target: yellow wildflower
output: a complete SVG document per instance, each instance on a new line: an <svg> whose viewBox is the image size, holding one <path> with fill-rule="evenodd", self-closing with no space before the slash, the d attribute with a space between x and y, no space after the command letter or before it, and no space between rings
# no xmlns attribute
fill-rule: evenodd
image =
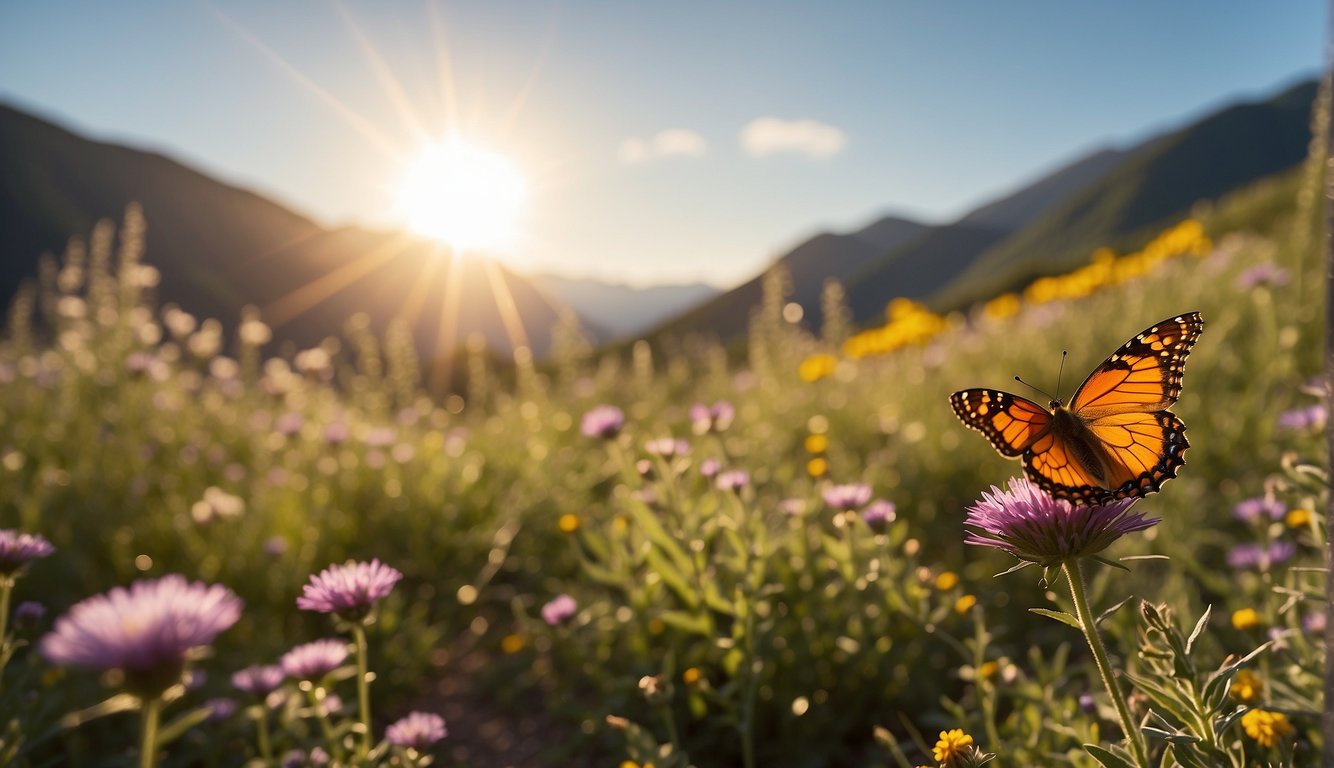
<svg viewBox="0 0 1334 768"><path fill-rule="evenodd" d="M814 478L824 477L828 470L828 461L820 457L816 457L808 461L807 466L807 470L809 475Z"/></svg>
<svg viewBox="0 0 1334 768"><path fill-rule="evenodd" d="M959 758L972 751L968 749L973 743L973 738L961 729L954 729L949 731L941 731L938 741L933 749L933 758L944 767L953 766Z"/></svg>
<svg viewBox="0 0 1334 768"><path fill-rule="evenodd" d="M504 637L501 642L501 648L504 653L509 654L514 654L520 652L526 645L526 641L521 635L515 634L509 634Z"/></svg>
<svg viewBox="0 0 1334 768"><path fill-rule="evenodd" d="M935 588L941 591L949 591L959 584L959 579L958 575L951 571L944 571L935 578Z"/></svg>
<svg viewBox="0 0 1334 768"><path fill-rule="evenodd" d="M559 530L564 533L572 533L578 530L580 526L580 521L577 515L567 513L560 516L558 523Z"/></svg>
<svg viewBox="0 0 1334 768"><path fill-rule="evenodd" d="M1247 630L1259 627L1262 623L1261 618L1258 612L1251 608L1245 608L1237 611L1232 614L1232 625L1239 630Z"/></svg>
<svg viewBox="0 0 1334 768"><path fill-rule="evenodd" d="M816 354L807 358L800 364L798 372L801 379L806 382L814 382L832 375L837 365L837 360L834 356L827 354Z"/></svg>
<svg viewBox="0 0 1334 768"><path fill-rule="evenodd" d="M1242 669L1235 674L1232 681L1230 691L1232 696L1241 703L1250 704L1259 701L1263 693L1263 682L1261 678L1250 670Z"/></svg>
<svg viewBox="0 0 1334 768"><path fill-rule="evenodd" d="M981 679L989 679L995 675L999 668L998 662L994 661L987 661L980 666L976 675Z"/></svg>
<svg viewBox="0 0 1334 768"><path fill-rule="evenodd" d="M1245 733L1263 747L1273 747L1280 739L1284 739L1292 735L1294 731L1293 727L1284 714L1260 709L1252 709L1244 714L1240 720Z"/></svg>
<svg viewBox="0 0 1334 768"><path fill-rule="evenodd" d="M976 595L966 594L960 597L956 600L954 608L955 612L961 615L966 614L976 605L977 601Z"/></svg>
<svg viewBox="0 0 1334 768"><path fill-rule="evenodd" d="M829 443L828 439L825 435L813 434L806 437L804 443L805 450L809 453L814 454L819 454L824 452L828 449Z"/></svg>
<svg viewBox="0 0 1334 768"><path fill-rule="evenodd" d="M1299 508L1288 511L1285 520L1287 526L1292 529L1310 526L1313 516L1311 510Z"/></svg>
<svg viewBox="0 0 1334 768"><path fill-rule="evenodd" d="M702 678L702 674L698 668L694 667L690 667L685 670L682 675L683 682L687 685L693 685L699 682Z"/></svg>

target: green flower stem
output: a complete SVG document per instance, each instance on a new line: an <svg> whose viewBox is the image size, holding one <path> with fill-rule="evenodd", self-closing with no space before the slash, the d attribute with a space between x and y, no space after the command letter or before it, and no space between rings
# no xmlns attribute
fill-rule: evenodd
<svg viewBox="0 0 1334 768"><path fill-rule="evenodd" d="M157 740L162 704L161 697L154 697L143 702L142 734L139 764L141 768L153 768L156 764Z"/></svg>
<svg viewBox="0 0 1334 768"><path fill-rule="evenodd" d="M267 706L261 701L260 708L260 715L257 721L257 738L259 753L267 765L273 759L267 722Z"/></svg>
<svg viewBox="0 0 1334 768"><path fill-rule="evenodd" d="M360 716L363 729L361 745L357 754L364 758L371 750L372 736L368 674L368 651L365 630L362 625L358 624L353 627L357 658L357 682Z"/></svg>
<svg viewBox="0 0 1334 768"><path fill-rule="evenodd" d="M310 703L320 724L321 731L334 757L338 762L342 762L344 757L342 745L336 737L332 728L324 702L324 698L319 687L312 687L308 693Z"/></svg>
<svg viewBox="0 0 1334 768"><path fill-rule="evenodd" d="M1099 673L1115 707L1123 731L1129 744L1137 766L1149 768L1147 751L1142 735L1134 725L1127 702L1117 683L1105 648L1096 626L1096 618L1089 608L1080 562L1077 558L1067 562L1062 566L1070 586L1077 618L1094 657Z"/></svg>
<svg viewBox="0 0 1334 768"><path fill-rule="evenodd" d="M12 650L11 640L8 636L8 621L10 610L11 593L14 585L14 578L6 576L0 578L0 672L2 672L7 664ZM3 691L3 679L0 677L0 691Z"/></svg>

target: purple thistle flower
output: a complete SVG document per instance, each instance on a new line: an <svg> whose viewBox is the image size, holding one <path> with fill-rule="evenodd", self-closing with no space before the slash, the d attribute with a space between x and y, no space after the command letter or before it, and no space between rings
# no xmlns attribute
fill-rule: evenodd
<svg viewBox="0 0 1334 768"><path fill-rule="evenodd" d="M558 626L564 624L573 618L577 612L577 602L567 594L561 594L551 600L541 608L541 614L545 622L551 626Z"/></svg>
<svg viewBox="0 0 1334 768"><path fill-rule="evenodd" d="M207 700L204 705L209 711L206 722L214 724L222 722L229 718L236 712L237 705L234 699L222 697Z"/></svg>
<svg viewBox="0 0 1334 768"><path fill-rule="evenodd" d="M743 470L730 470L721 473L717 476L716 485L720 490L738 492L750 484L750 477L749 473Z"/></svg>
<svg viewBox="0 0 1334 768"><path fill-rule="evenodd" d="M304 423L304 418L301 413L295 412L286 412L277 419L275 427L277 432L288 437L295 435L300 432Z"/></svg>
<svg viewBox="0 0 1334 768"><path fill-rule="evenodd" d="M118 668L125 674L127 689L145 698L154 698L181 680L186 660L192 652L210 645L216 637L239 619L243 603L228 587L187 581L182 575L172 574L159 579L136 581L128 589L118 587L105 594L90 597L74 605L41 641L40 652L51 663L83 666L104 671Z"/></svg>
<svg viewBox="0 0 1334 768"><path fill-rule="evenodd" d="M1302 626L1304 631L1308 634L1325 634L1327 623L1327 615L1323 610L1304 615L1302 622Z"/></svg>
<svg viewBox="0 0 1334 768"><path fill-rule="evenodd" d="M307 764L307 755L300 750L294 749L284 754L280 764L282 768L301 768Z"/></svg>
<svg viewBox="0 0 1334 768"><path fill-rule="evenodd" d="M676 439L665 437L650 441L644 445L648 453L668 459L678 456L685 456L690 454L690 444L682 439Z"/></svg>
<svg viewBox="0 0 1334 768"><path fill-rule="evenodd" d="M239 690L261 698L265 697L274 690L281 686L285 677L283 669L277 665L254 665L238 671L232 675L231 680L233 686Z"/></svg>
<svg viewBox="0 0 1334 768"><path fill-rule="evenodd" d="M865 524L876 534L884 533L896 518L896 505L889 501L877 499L870 504L862 513L862 518Z"/></svg>
<svg viewBox="0 0 1334 768"><path fill-rule="evenodd" d="M1234 569L1253 568L1266 571L1274 565L1280 564L1292 558L1296 552L1296 545L1289 541L1275 540L1267 548L1254 543L1248 543L1237 545L1230 550L1226 558L1228 565Z"/></svg>
<svg viewBox="0 0 1334 768"><path fill-rule="evenodd" d="M0 529L0 576L11 577L30 561L46 557L54 552L54 548L48 540L37 534L22 533L12 529Z"/></svg>
<svg viewBox="0 0 1334 768"><path fill-rule="evenodd" d="M1239 274L1236 283L1238 287L1244 290L1249 290L1261 286L1279 286L1286 285L1290 278L1289 272L1271 263L1265 262L1248 268Z"/></svg>
<svg viewBox="0 0 1334 768"><path fill-rule="evenodd" d="M327 424L324 431L324 440L331 445L340 445L348 439L350 431L346 424L340 421L337 421Z"/></svg>
<svg viewBox="0 0 1334 768"><path fill-rule="evenodd" d="M584 414L581 421L581 432L584 436L592 438L609 439L616 437L621 431L624 425L625 417L621 409L611 405L604 404L596 406Z"/></svg>
<svg viewBox="0 0 1334 768"><path fill-rule="evenodd" d="M386 730L385 735L389 743L401 747L422 750L445 738L447 734L444 718L437 714L414 711L390 725Z"/></svg>
<svg viewBox="0 0 1334 768"><path fill-rule="evenodd" d="M1087 692L1080 695L1078 699L1079 708L1086 714L1093 714L1096 710L1096 699L1092 694Z"/></svg>
<svg viewBox="0 0 1334 768"><path fill-rule="evenodd" d="M860 483L852 484L832 485L825 488L822 495L825 502L830 507L843 511L851 511L863 507L870 501L872 493L870 486Z"/></svg>
<svg viewBox="0 0 1334 768"><path fill-rule="evenodd" d="M382 563L376 558L369 563L350 561L346 564L330 566L310 579L303 589L303 595L297 599L297 607L301 609L334 614L347 621L361 621L368 616L375 603L387 595L402 577L402 573Z"/></svg>
<svg viewBox="0 0 1334 768"><path fill-rule="evenodd" d="M46 614L47 610L42 603L34 601L22 601L15 610L15 624L22 629L29 629L35 627Z"/></svg>
<svg viewBox="0 0 1334 768"><path fill-rule="evenodd" d="M1286 506L1276 499L1261 497L1256 497L1241 501L1233 508L1233 514L1236 519L1247 522L1253 522L1259 519L1262 515L1267 517L1271 520L1282 520L1287 512Z"/></svg>
<svg viewBox="0 0 1334 768"><path fill-rule="evenodd" d="M1123 535L1149 528L1158 522L1139 513L1129 513L1134 499L1121 500L1104 505L1075 505L1068 501L1052 497L1025 478L1011 478L1007 492L994 486L970 509L964 525L968 528L965 543L998 548L1026 561L1045 566L1055 566L1070 560L1090 556L1102 551Z"/></svg>
<svg viewBox="0 0 1334 768"><path fill-rule="evenodd" d="M299 680L314 681L322 678L339 667L348 657L348 648L346 643L340 640L329 638L310 642L294 647L281 657L280 666L285 674Z"/></svg>
<svg viewBox="0 0 1334 768"><path fill-rule="evenodd" d="M799 498L789 498L781 501L778 506L780 511L787 516L792 517L798 517L804 514L806 509L806 500Z"/></svg>
<svg viewBox="0 0 1334 768"><path fill-rule="evenodd" d="M1305 407L1286 411L1279 414L1277 421L1279 427L1290 430L1301 430L1320 431L1324 429L1327 422L1328 413L1325 405L1320 403Z"/></svg>
<svg viewBox="0 0 1334 768"><path fill-rule="evenodd" d="M721 469L721 462L714 458L704 459L699 466L700 475L707 479L711 479L717 476Z"/></svg>
<svg viewBox="0 0 1334 768"><path fill-rule="evenodd" d="M726 430L734 420L735 410L731 403L721 400L710 406L703 403L696 403L688 409L693 431L697 434L705 434L709 432L720 432Z"/></svg>

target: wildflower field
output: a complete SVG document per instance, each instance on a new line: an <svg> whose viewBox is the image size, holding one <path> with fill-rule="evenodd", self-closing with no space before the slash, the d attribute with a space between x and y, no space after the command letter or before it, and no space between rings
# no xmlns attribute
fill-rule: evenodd
<svg viewBox="0 0 1334 768"><path fill-rule="evenodd" d="M496 371L480 352L469 362L466 392L429 397L407 338L376 339L353 317L342 335L313 350L281 349L260 316L244 317L234 338L187 308L156 306L137 212L72 247L11 310L0 350L0 664L0 763L18 765L597 765L628 766L1317 765L1322 747L1326 471L1322 264L1314 177L1293 175L1261 184L1173 226L1130 255L1102 251L1079 273L1045 278L969 311L942 315L890 297L886 326L853 334L828 288L825 329L813 336L785 320L782 275L774 275L743 350L697 340L602 355L568 333L551 361ZM1191 443L1177 478L1139 502L1074 508L1011 478L1022 474L950 413L949 393L968 387L1016 388L1013 375L1054 390L1062 350L1070 350L1061 393L1143 327L1195 310L1205 319L1175 407ZM1016 557L1047 541L1051 558L1012 572Z"/></svg>

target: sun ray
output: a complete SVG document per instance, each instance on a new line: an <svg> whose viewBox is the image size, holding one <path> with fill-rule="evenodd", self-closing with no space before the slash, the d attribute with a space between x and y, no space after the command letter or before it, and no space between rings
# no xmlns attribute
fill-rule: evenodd
<svg viewBox="0 0 1334 768"><path fill-rule="evenodd" d="M315 278L265 305L261 314L271 326L278 327L304 313L321 302L342 291L354 282L403 252L404 246L413 240L409 235L401 234L393 237L361 255L354 260Z"/></svg>
<svg viewBox="0 0 1334 768"><path fill-rule="evenodd" d="M287 75L327 104L350 126L377 149L398 161L403 153L395 147L394 143L368 120L350 108L287 61L247 29L212 5L206 4L210 11L236 34L259 51Z"/></svg>
<svg viewBox="0 0 1334 768"><path fill-rule="evenodd" d="M463 264L457 254L451 250L448 255L449 267L446 276L445 292L441 305L432 366L432 380L438 392L442 392L449 386L453 373L454 358L457 348L458 321L460 310L459 301L461 293Z"/></svg>
<svg viewBox="0 0 1334 768"><path fill-rule="evenodd" d="M459 128L461 112L457 96L457 88L453 75L453 67L450 58L446 29L437 4L432 3L427 6L428 17L435 44L434 48L440 80L441 94L444 102L446 127Z"/></svg>
<svg viewBox="0 0 1334 768"><path fill-rule="evenodd" d="M428 257L422 260L422 269L403 303L402 315L410 326L414 328L420 316L430 289L436 278L436 273L446 257L444 253L445 247L439 244L432 244L432 251Z"/></svg>
<svg viewBox="0 0 1334 768"><path fill-rule="evenodd" d="M498 123L498 130L502 136L508 136L510 132L537 83L540 75L554 46L555 32L554 34L555 20L553 13L548 25L540 51L530 73Z"/></svg>
<svg viewBox="0 0 1334 768"><path fill-rule="evenodd" d="M498 263L491 259L484 259L483 263L491 283L493 296L513 352L517 355L518 348L523 347L531 350L521 316L505 278Z"/></svg>
<svg viewBox="0 0 1334 768"><path fill-rule="evenodd" d="M429 134L419 117L403 87L374 46L361 29L355 17L343 2L334 2L335 7L338 11L345 25L351 33L376 79L384 90L386 96L409 132L411 132L414 145L427 141Z"/></svg>

